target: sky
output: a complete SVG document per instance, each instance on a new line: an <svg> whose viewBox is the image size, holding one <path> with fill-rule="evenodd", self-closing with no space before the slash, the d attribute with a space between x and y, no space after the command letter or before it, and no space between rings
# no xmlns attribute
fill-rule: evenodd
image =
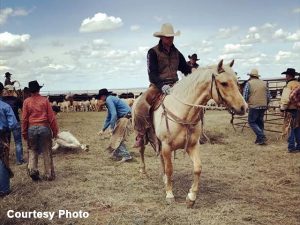
<svg viewBox="0 0 300 225"><path fill-rule="evenodd" d="M19 81L21 87L25 87L32 80L38 80L39 84L44 84L43 91L54 92L54 91L97 90L104 88L112 89L145 87L149 85L146 56L149 49L157 44L159 40L152 33L159 31L163 23L172 23L175 32L179 30L181 34L174 39L174 44L188 61L188 55L197 54L200 66L216 64L222 59L228 64L233 58L235 62L233 68L241 79L247 79L252 68L257 68L262 78L282 77L281 73L291 66L300 72L300 0L251 0L188 0L182 1L162 0L8 0L0 0L0 71L4 83L4 73L8 71L13 74L11 79Z"/></svg>

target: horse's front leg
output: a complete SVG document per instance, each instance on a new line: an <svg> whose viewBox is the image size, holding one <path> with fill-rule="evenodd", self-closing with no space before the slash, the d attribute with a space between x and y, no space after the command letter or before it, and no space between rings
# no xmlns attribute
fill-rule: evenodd
<svg viewBox="0 0 300 225"><path fill-rule="evenodd" d="M139 149L141 161L140 166L141 164L141 167L140 172L144 174L146 173L145 164L144 155L145 149L145 145L142 145Z"/></svg>
<svg viewBox="0 0 300 225"><path fill-rule="evenodd" d="M172 154L170 146L164 143L162 143L162 153L161 151L162 157L162 162L164 166L164 179L166 194L166 198L167 204L170 204L174 202L175 200L172 189L172 180L173 168L171 158Z"/></svg>
<svg viewBox="0 0 300 225"><path fill-rule="evenodd" d="M199 142L198 143L191 147L189 147L187 151L190 157L193 162L193 174L194 174L193 178L193 182L188 194L186 198L187 207L190 208L192 208L195 202L197 194L198 193L200 180L201 169L200 150L199 152L200 147Z"/></svg>

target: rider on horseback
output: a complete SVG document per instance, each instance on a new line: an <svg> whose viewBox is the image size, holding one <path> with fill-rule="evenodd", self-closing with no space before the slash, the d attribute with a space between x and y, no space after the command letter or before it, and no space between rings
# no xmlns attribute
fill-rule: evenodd
<svg viewBox="0 0 300 225"><path fill-rule="evenodd" d="M9 72L6 72L5 75L6 78L5 79L4 86L9 85L15 85L13 84L17 81L11 81L11 75L13 75Z"/></svg>
<svg viewBox="0 0 300 225"><path fill-rule="evenodd" d="M172 25L168 23L162 25L160 32L155 32L153 35L156 37L160 38L159 43L148 51L147 58L148 76L149 74L150 85L148 89L143 93L139 100L136 104L136 108L135 129L138 133L134 147L141 147L144 143L144 136L147 131L151 126L149 111L156 99L161 93L165 94L169 94L171 88L178 80L177 70L181 71L185 75L191 73L191 67L187 64L185 59L181 52L175 47L173 43L174 37L180 35L179 30L175 33Z"/></svg>

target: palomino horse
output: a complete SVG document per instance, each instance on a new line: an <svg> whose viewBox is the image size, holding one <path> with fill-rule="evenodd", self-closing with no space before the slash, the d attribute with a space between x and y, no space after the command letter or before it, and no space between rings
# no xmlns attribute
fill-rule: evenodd
<svg viewBox="0 0 300 225"><path fill-rule="evenodd" d="M201 132L201 123L199 114L202 109L209 99L213 99L218 103L224 103L230 111L241 115L246 113L247 105L238 89L236 75L232 69L234 61L227 65L223 65L223 60L221 60L218 65L197 69L191 74L181 80L173 86L171 93L165 97L162 104L154 111L153 118L153 123L155 134L158 140L156 144L159 143L156 150L160 155L164 178L167 202L171 203L175 201L172 189L172 175L173 171L172 160L172 152L178 149L185 149L193 163L193 183L186 198L188 207L192 207L195 202L197 193L199 189L199 185L201 170L201 164L199 150L200 148L199 139ZM144 155L145 145L139 149L141 157L141 163L142 167L141 172L145 173L145 168ZM134 103L133 110L133 124L135 116Z"/></svg>

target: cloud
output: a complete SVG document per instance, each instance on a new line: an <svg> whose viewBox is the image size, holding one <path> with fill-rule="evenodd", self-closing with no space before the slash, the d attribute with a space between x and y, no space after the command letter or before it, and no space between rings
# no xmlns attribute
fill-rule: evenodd
<svg viewBox="0 0 300 225"><path fill-rule="evenodd" d="M47 65L41 68L40 67L40 72L43 73L68 73L74 70L75 68L75 66L73 65L63 64L59 64L51 63Z"/></svg>
<svg viewBox="0 0 300 225"><path fill-rule="evenodd" d="M15 10L11 8L3 8L5 9L0 9L0 25L2 25L6 23L8 18L8 17L13 16L24 16L28 15L29 12L24 9L18 8L20 9L15 9Z"/></svg>
<svg viewBox="0 0 300 225"><path fill-rule="evenodd" d="M198 51L202 53L202 54L207 53L208 53L212 52L214 48L213 49L212 43L211 41L203 40L201 43L200 48L199 46Z"/></svg>
<svg viewBox="0 0 300 225"><path fill-rule="evenodd" d="M275 39L279 39L285 41L300 41L300 30L298 30L294 33L289 32L285 31L281 28L277 30L276 30L273 35L274 40Z"/></svg>
<svg viewBox="0 0 300 225"><path fill-rule="evenodd" d="M293 11L293 13L300 13L300 6L299 8L295 8Z"/></svg>
<svg viewBox="0 0 300 225"><path fill-rule="evenodd" d="M253 33L258 32L258 28L254 26L253 26L249 28L249 33Z"/></svg>
<svg viewBox="0 0 300 225"><path fill-rule="evenodd" d="M248 44L252 43L256 43L261 42L261 37L259 33L250 33L248 34L247 34L245 38L241 40L241 43Z"/></svg>
<svg viewBox="0 0 300 225"><path fill-rule="evenodd" d="M299 30L294 33L289 34L286 39L290 41L300 41L300 30Z"/></svg>
<svg viewBox="0 0 300 225"><path fill-rule="evenodd" d="M2 74L11 69L10 67L5 64L7 64L7 60L0 60L0 70L1 74Z"/></svg>
<svg viewBox="0 0 300 225"><path fill-rule="evenodd" d="M6 9L1 9L0 12L0 25L5 24L7 20L8 17L12 14L13 10L10 8L4 8Z"/></svg>
<svg viewBox="0 0 300 225"><path fill-rule="evenodd" d="M82 21L79 31L82 32L99 32L111 30L121 27L123 24L122 19L118 17L108 16L104 13L97 13L91 18L87 18Z"/></svg>
<svg viewBox="0 0 300 225"><path fill-rule="evenodd" d="M92 42L92 48L95 49L102 49L106 47L110 46L110 43L103 39L94 39Z"/></svg>
<svg viewBox="0 0 300 225"><path fill-rule="evenodd" d="M291 61L295 61L299 56L300 55L289 51L282 51L280 50L275 56L275 60L278 62L288 62L290 63Z"/></svg>
<svg viewBox="0 0 300 225"><path fill-rule="evenodd" d="M30 37L30 35L28 34L16 35L6 32L2 33L0 33L0 48L1 52L17 52L24 51L26 47L26 43L29 41Z"/></svg>
<svg viewBox="0 0 300 225"><path fill-rule="evenodd" d="M258 27L256 26L249 27L248 32L245 37L241 40L241 43L248 44L266 42L272 40L272 34L274 31L277 25L276 24L268 23L268 22Z"/></svg>
<svg viewBox="0 0 300 225"><path fill-rule="evenodd" d="M136 31L140 29L140 26L138 25L132 25L130 28L131 31Z"/></svg>
<svg viewBox="0 0 300 225"><path fill-rule="evenodd" d="M287 33L282 30L284 29L279 28L281 29L276 30L273 35L274 38L280 39L284 39L288 34Z"/></svg>
<svg viewBox="0 0 300 225"><path fill-rule="evenodd" d="M293 46L293 50L298 51L300 51L300 42L295 42Z"/></svg>
<svg viewBox="0 0 300 225"><path fill-rule="evenodd" d="M235 35L239 28L236 26L232 26L234 27L226 28L220 28L217 35L215 36L218 38L223 39L227 39L233 36L234 35Z"/></svg>
<svg viewBox="0 0 300 225"><path fill-rule="evenodd" d="M15 9L12 14L12 16L26 16L30 13L24 9L20 8L19 9Z"/></svg>
<svg viewBox="0 0 300 225"><path fill-rule="evenodd" d="M224 47L223 51L225 54L238 53L243 52L247 49L253 45L250 44L226 44Z"/></svg>

